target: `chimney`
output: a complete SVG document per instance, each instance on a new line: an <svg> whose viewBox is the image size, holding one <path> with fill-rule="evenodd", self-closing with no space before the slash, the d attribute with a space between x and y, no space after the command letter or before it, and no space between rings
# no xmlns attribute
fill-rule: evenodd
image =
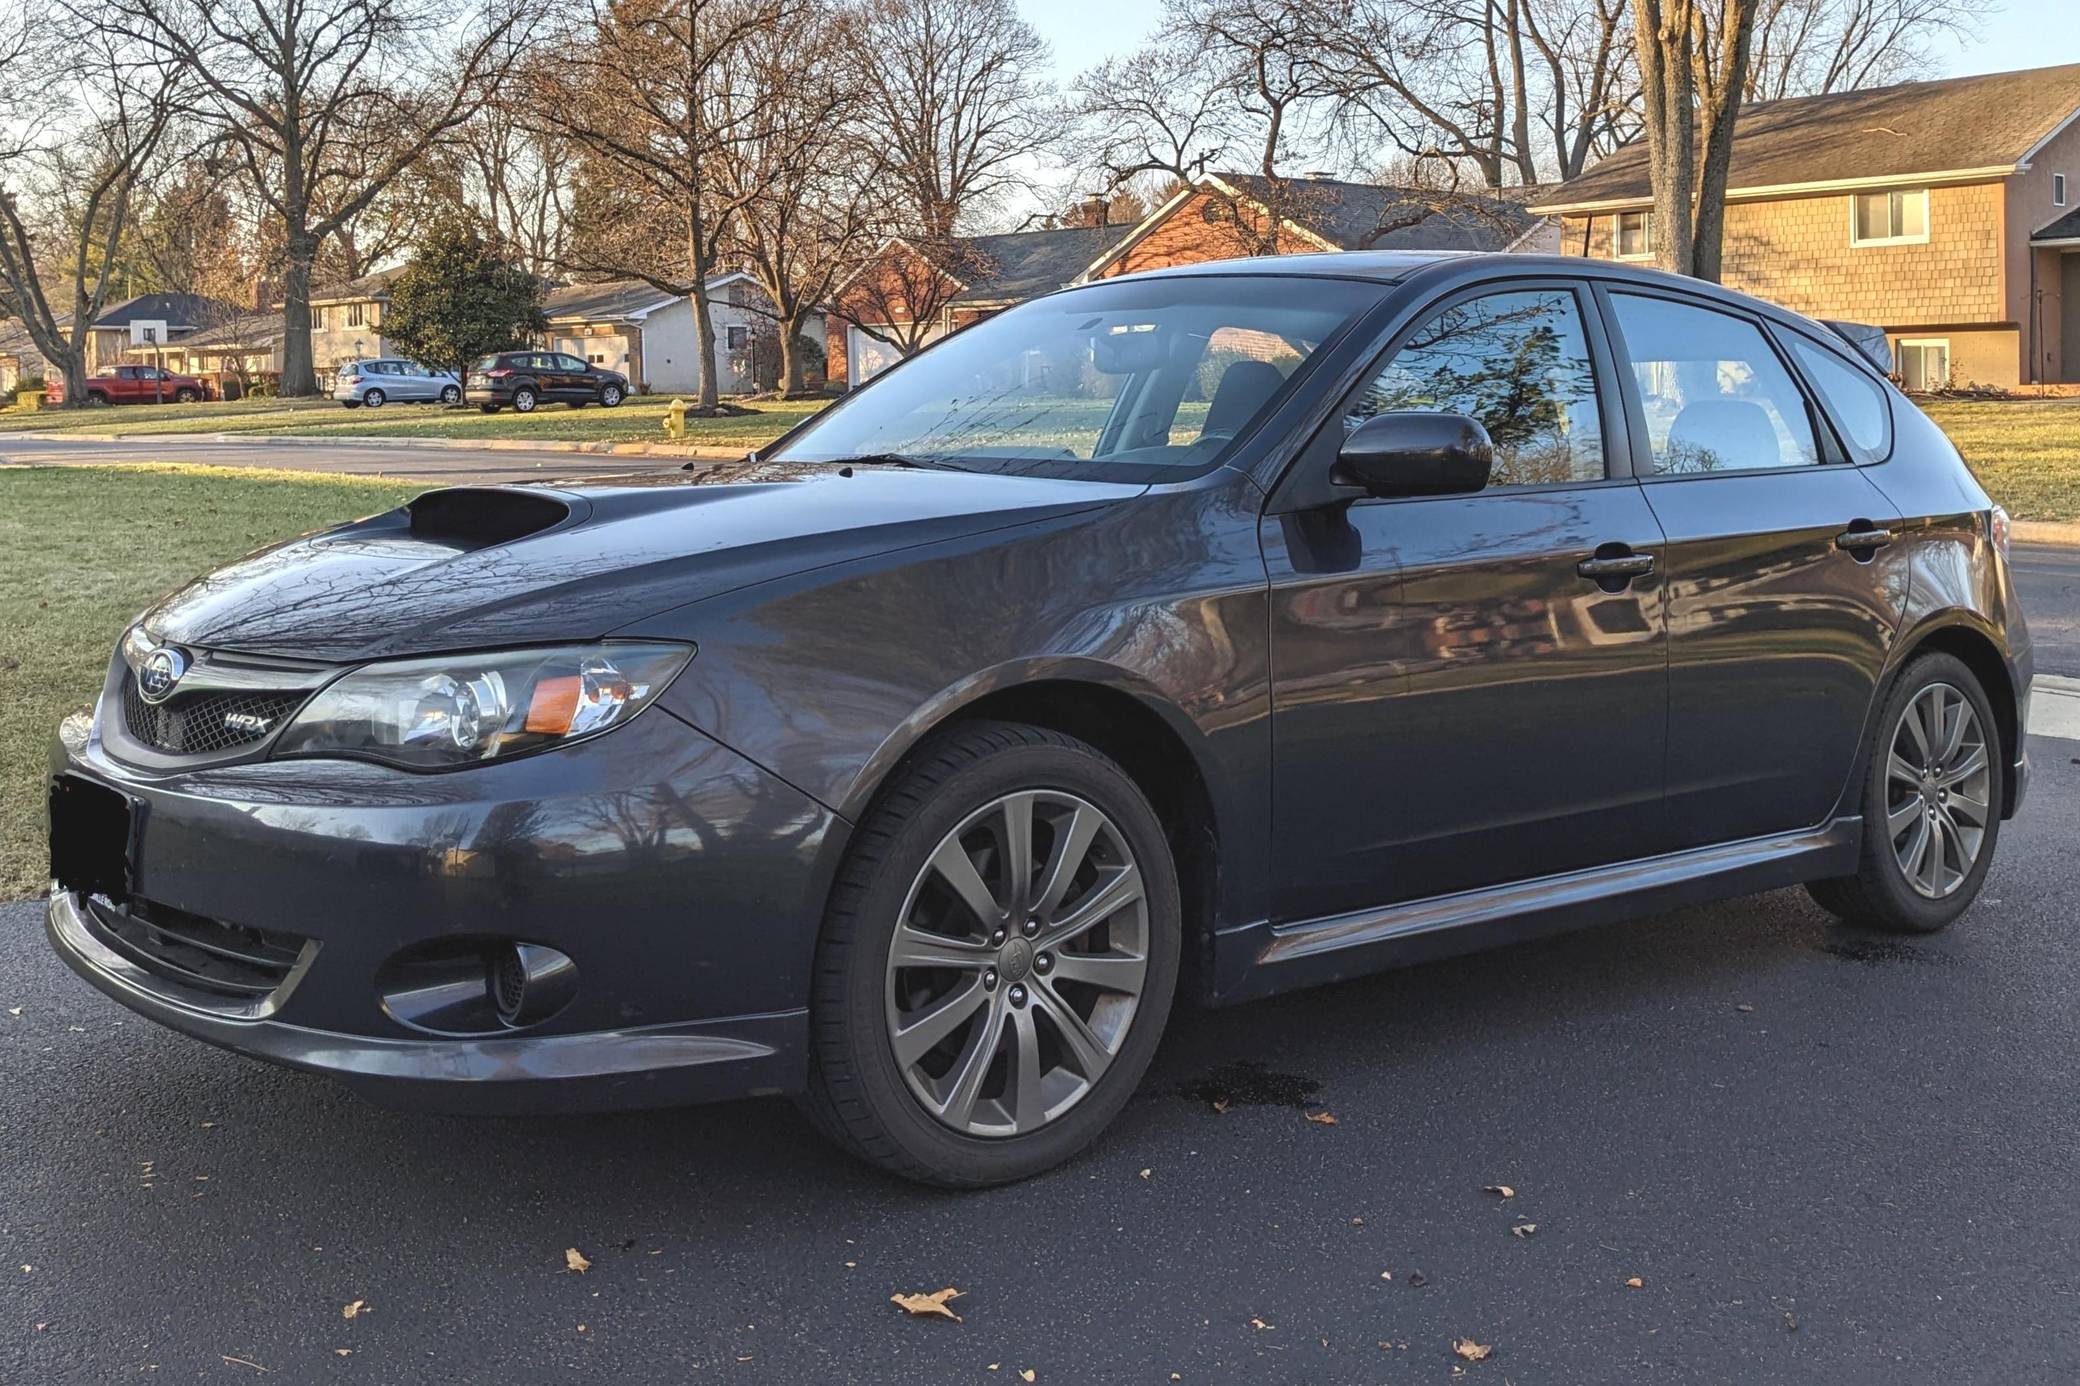
<svg viewBox="0 0 2080 1386"><path fill-rule="evenodd" d="M1334 171L1323 170L1307 171L1304 175L1305 180L1319 182L1334 181L1336 176Z"/></svg>
<svg viewBox="0 0 2080 1386"><path fill-rule="evenodd" d="M1109 201L1101 195L1093 194L1086 199L1086 209L1090 225L1097 227L1109 226Z"/></svg>

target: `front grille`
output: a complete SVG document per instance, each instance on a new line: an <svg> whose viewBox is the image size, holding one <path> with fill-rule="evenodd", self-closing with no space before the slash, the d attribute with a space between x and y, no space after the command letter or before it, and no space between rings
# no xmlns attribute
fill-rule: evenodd
<svg viewBox="0 0 2080 1386"><path fill-rule="evenodd" d="M307 698L308 690L205 690L176 694L165 703L154 705L144 701L133 675L124 674L122 696L126 726L133 739L163 754L189 756L220 754L266 740Z"/></svg>
<svg viewBox="0 0 2080 1386"><path fill-rule="evenodd" d="M167 981L228 996L256 998L272 994L285 982L302 955L306 940L296 934L228 924L147 901L134 901L127 909L96 907L95 917L111 945L141 968Z"/></svg>

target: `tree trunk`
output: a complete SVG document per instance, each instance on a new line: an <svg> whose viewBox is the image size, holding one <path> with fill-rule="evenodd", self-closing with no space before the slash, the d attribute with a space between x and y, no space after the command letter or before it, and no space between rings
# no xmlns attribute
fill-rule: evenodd
<svg viewBox="0 0 2080 1386"><path fill-rule="evenodd" d="M783 318L779 321L781 364L779 386L782 399L798 398L804 391L804 386L799 334L801 322L798 316Z"/></svg>
<svg viewBox="0 0 2080 1386"><path fill-rule="evenodd" d="M312 336L311 280L317 249L315 239L306 231L293 231L289 233L284 270L284 320L283 365L278 393L283 397L307 397L317 395Z"/></svg>
<svg viewBox="0 0 2080 1386"><path fill-rule="evenodd" d="M64 383L63 407L69 409L83 409L89 407L86 381L88 377L84 358L85 354L83 345L75 345L70 351L51 361L58 369Z"/></svg>
<svg viewBox="0 0 2080 1386"><path fill-rule="evenodd" d="M715 364L715 346L710 299L704 278L700 277L697 270L691 295L695 322L695 339L699 343L698 408L704 414L712 414L720 403Z"/></svg>
<svg viewBox="0 0 2080 1386"><path fill-rule="evenodd" d="M1759 0L1726 0L1716 65L1718 89L1703 93L1703 145L1701 166L1697 173L1697 212L1694 230L1693 274L1716 283L1721 278L1726 190L1729 178L1732 144L1739 107L1748 83L1748 64Z"/></svg>
<svg viewBox="0 0 2080 1386"><path fill-rule="evenodd" d="M1654 205L1654 234L1658 266L1671 272L1688 275L1693 271L1692 207L1695 188L1693 28L1689 0L1636 0L1634 10L1642 85L1642 104Z"/></svg>

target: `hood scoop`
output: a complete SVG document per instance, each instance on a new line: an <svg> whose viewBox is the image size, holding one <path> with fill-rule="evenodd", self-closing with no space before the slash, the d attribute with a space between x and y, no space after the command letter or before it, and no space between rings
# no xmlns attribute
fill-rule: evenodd
<svg viewBox="0 0 2080 1386"><path fill-rule="evenodd" d="M573 515L571 504L555 495L512 488L482 487L457 487L426 492L404 506L409 519L409 532L416 538L465 551L512 542L557 527Z"/></svg>

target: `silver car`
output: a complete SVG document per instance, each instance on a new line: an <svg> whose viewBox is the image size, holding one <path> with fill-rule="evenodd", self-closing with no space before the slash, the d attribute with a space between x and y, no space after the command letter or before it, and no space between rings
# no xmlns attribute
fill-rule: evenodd
<svg viewBox="0 0 2080 1386"><path fill-rule="evenodd" d="M408 360L393 357L345 362L336 369L332 397L352 409L362 405L377 409L387 402L435 402L452 405L461 401L461 383L454 373L430 368Z"/></svg>

